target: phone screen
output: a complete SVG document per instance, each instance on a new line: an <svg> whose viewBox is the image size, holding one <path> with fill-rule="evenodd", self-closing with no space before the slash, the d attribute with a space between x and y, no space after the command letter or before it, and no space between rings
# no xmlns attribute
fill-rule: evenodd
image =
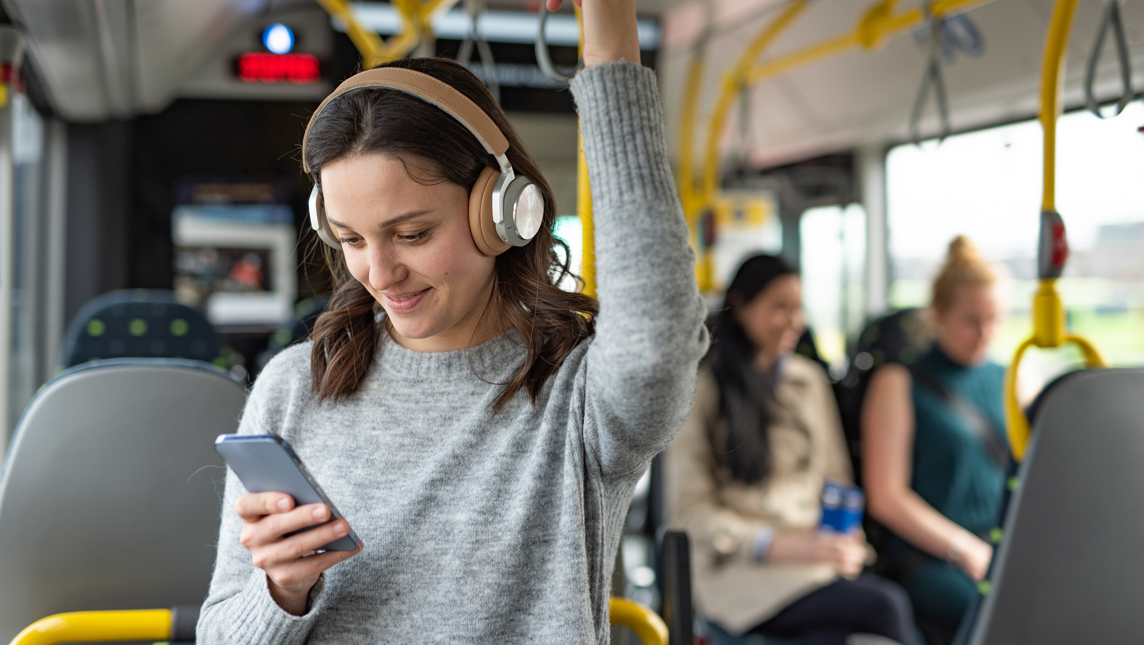
<svg viewBox="0 0 1144 645"><path fill-rule="evenodd" d="M320 503L330 508L331 522L343 517L310 474L287 441L275 435L241 435L225 434L219 436L215 443L218 452L250 493L278 492L290 495L297 506ZM319 551L334 550L354 550L360 541L351 528L348 535L322 547ZM317 525L288 535L299 533L322 525Z"/></svg>

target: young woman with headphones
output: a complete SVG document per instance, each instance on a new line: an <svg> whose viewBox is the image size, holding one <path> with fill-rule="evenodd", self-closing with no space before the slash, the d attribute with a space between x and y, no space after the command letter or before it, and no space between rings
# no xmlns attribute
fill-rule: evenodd
<svg viewBox="0 0 1144 645"><path fill-rule="evenodd" d="M285 493L246 494L233 474L227 480L216 569L198 627L198 643L607 643L610 574L632 490L652 457L670 442L686 417L694 393L697 365L708 344L685 225L670 172L655 75L640 66L634 0L583 0L585 69L570 84L579 109L595 205L599 301L556 287L567 272L566 248L558 254L551 231L556 213L554 196L498 105L471 72L445 59L409 59L356 75L339 87L314 113L303 140L303 165L315 180L311 221L344 278L309 342L285 350L264 369L250 395L239 433L276 433L289 441L363 542L356 552L316 551L349 530L341 520L295 535L330 518L324 505L296 507Z"/></svg>

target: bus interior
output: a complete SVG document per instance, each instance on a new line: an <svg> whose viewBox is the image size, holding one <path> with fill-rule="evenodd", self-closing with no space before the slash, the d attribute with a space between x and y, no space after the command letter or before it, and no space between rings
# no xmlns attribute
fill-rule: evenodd
<svg viewBox="0 0 1144 645"><path fill-rule="evenodd" d="M247 390L274 353L307 337L328 301L332 281L308 218L309 180L300 167L300 142L307 118L338 83L374 60L437 55L462 61L492 90L553 186L560 214L555 227L583 281L565 287L595 293L591 197L568 80L579 60L577 14L569 4L550 16L536 0L0 0L0 456L0 642L177 641L194 632L185 606L201 602L212 567L223 469L211 446L215 435L233 431ZM997 556L958 638L960 643L1138 642L1144 632L1144 560L1144 422L1144 208L1144 3L1115 0L637 0L642 63L657 71L679 194L696 253L696 281L714 311L740 261L753 253L776 253L800 268L809 338L799 349L824 365L840 404L858 405L867 374L887 359L868 330L886 313L928 306L932 279L953 236L966 235L1003 271L1006 314L988 355L1006 368L1006 428L1014 454L1005 513L996 528ZM637 486L613 582L613 643L712 643L691 607L687 537L666 531L659 458ZM860 455L858 430L845 427L853 457ZM28 626L57 613L64 617L32 634ZM155 489L127 493L150 480Z"/></svg>

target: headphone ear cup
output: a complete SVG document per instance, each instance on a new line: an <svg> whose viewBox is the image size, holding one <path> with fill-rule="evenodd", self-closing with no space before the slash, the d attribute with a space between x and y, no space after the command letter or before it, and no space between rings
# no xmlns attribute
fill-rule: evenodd
<svg viewBox="0 0 1144 645"><path fill-rule="evenodd" d="M312 190L309 200L309 211L311 226L312 228L323 242L334 249L341 250L341 246L325 215L323 198L316 184Z"/></svg>
<svg viewBox="0 0 1144 645"><path fill-rule="evenodd" d="M499 238L493 219L492 208L493 189L501 173L495 168L485 168L479 176L470 194L469 201L469 221L471 234L478 249L486 256L498 256L512 247Z"/></svg>

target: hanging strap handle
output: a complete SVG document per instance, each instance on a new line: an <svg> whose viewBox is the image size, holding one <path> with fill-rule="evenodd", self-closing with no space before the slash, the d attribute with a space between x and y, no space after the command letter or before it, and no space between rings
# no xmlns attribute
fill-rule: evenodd
<svg viewBox="0 0 1144 645"><path fill-rule="evenodd" d="M1120 10L1120 0L1109 0L1091 52L1088 61L1084 85L1086 103L1086 107L1099 118L1104 118L1099 109L1099 104L1094 93L1095 78L1106 34L1111 29L1114 38L1122 86L1122 93L1117 103L1117 116L1121 113L1135 97L1132 82L1132 66Z"/></svg>
<svg viewBox="0 0 1144 645"><path fill-rule="evenodd" d="M561 83L568 83L577 72L583 68L583 61L579 60L575 68L570 71L566 72L556 67L552 61L548 47L545 30L545 26L549 13L546 2L542 0L540 9L538 25L538 32L535 44L535 52L538 64L544 74L551 79Z"/></svg>
<svg viewBox="0 0 1144 645"><path fill-rule="evenodd" d="M929 43L929 58L919 91L914 104L910 122L910 134L912 142L916 145L921 142L920 123L931 83L933 85L935 101L941 122L941 133L938 141L943 141L951 132L948 103L942 70L942 61L944 53L942 34L941 21L933 16L930 0L926 0L922 4L922 11L926 21Z"/></svg>

